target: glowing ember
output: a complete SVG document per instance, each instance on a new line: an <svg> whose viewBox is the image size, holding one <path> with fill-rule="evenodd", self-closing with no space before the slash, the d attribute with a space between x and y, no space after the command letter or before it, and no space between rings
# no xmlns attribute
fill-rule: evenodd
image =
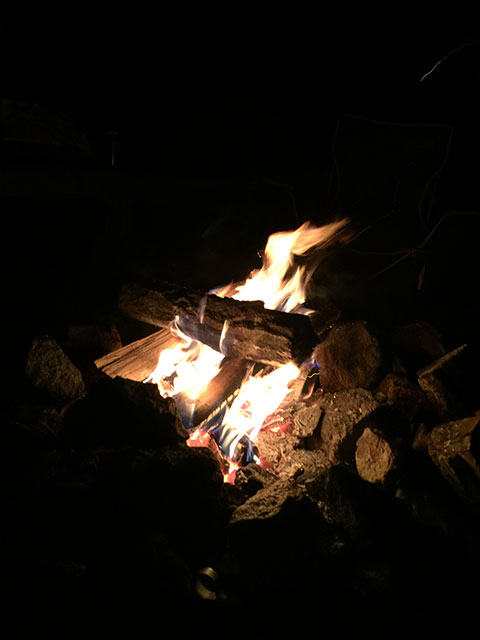
<svg viewBox="0 0 480 640"><path fill-rule="evenodd" d="M262 268L253 272L245 282L227 285L210 292L222 297L230 297L244 301L263 300L265 308L305 314L311 312L303 306L306 298L306 287L313 271L304 265L295 265L295 256L305 256L312 248L319 249L332 239L345 225L347 221L339 221L318 228L305 222L296 231L276 233L270 236L265 248ZM197 429L191 436L188 442L191 446L207 446L211 435L215 438L223 454L228 457L228 467L224 472L225 481L232 482L239 465L238 449L246 449L246 461L258 460L252 446L266 418L273 413L288 395L290 383L298 377L299 369L295 364L289 363L267 373L263 372L252 375L245 381L231 406L224 411L217 422L203 430ZM181 415L188 429L195 405L195 400L218 372L224 356L200 342L189 338L180 331L177 318L171 329L183 340L173 348L162 351L156 368L146 381L157 383L162 396L175 397L182 406ZM220 343L220 350L229 326L225 324Z"/></svg>

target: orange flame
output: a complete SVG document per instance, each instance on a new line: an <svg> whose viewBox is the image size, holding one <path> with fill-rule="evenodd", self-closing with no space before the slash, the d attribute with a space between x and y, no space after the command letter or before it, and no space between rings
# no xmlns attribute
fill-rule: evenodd
<svg viewBox="0 0 480 640"><path fill-rule="evenodd" d="M313 272L304 265L295 265L295 256L305 256L313 247L317 250L324 247L336 237L347 221L343 220L320 227L316 227L307 222L294 231L275 233L269 237L264 252L262 269L253 271L244 283L233 283L210 292L222 297L232 297L238 300L262 300L266 308L299 313L311 312L303 306L306 299L306 288ZM233 461L236 448L241 439L246 436L254 442L266 418L275 411L290 391L289 384L298 377L299 369L294 363L288 363L268 373L251 376L244 382L237 396L225 414L222 426L222 444L231 460L229 470L223 474L226 481L232 482L239 465ZM183 341L168 350L162 351L156 368L146 381L157 383L161 394L165 396L174 396L180 393L194 401L219 370L224 356L209 347L182 334L174 322L172 329ZM193 446L206 446L206 436L197 429L190 438L189 443Z"/></svg>
<svg viewBox="0 0 480 640"><path fill-rule="evenodd" d="M321 227L316 227L307 222L303 224L296 230L292 232L279 232L269 236L264 253L263 265L261 269L253 271L244 284L232 284L216 289L214 294L224 297L230 297L240 300L262 300L266 309L280 309L287 312L298 311L298 307L304 303L306 298L306 288L312 274L303 266L295 266L293 274L287 277L287 272L293 268L294 256L304 255L314 247L318 249L327 244L345 225L347 220L337 221Z"/></svg>

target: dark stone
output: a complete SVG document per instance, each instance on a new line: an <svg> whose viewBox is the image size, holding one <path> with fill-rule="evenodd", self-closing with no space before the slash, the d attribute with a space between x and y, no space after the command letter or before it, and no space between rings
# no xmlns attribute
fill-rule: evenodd
<svg viewBox="0 0 480 640"><path fill-rule="evenodd" d="M66 340L64 345L64 349L71 359L78 367L82 369L86 367L96 359L121 347L122 343L120 335L116 327L111 325L104 327L93 324L85 325L72 325L68 327Z"/></svg>
<svg viewBox="0 0 480 640"><path fill-rule="evenodd" d="M391 342L394 353L400 360L406 370L412 372L445 355L446 351L441 335L433 326L426 322L422 321L410 321L397 328L393 333L391 337Z"/></svg>
<svg viewBox="0 0 480 640"><path fill-rule="evenodd" d="M241 468L237 472L235 478L235 485L245 493L247 497L251 497L260 490L268 486L278 479L271 472L255 463L251 463Z"/></svg>
<svg viewBox="0 0 480 640"><path fill-rule="evenodd" d="M287 458L299 443L300 439L287 431L273 431L269 429L262 429L259 433L256 440L255 445L258 451L258 455L261 460L263 465L270 469L275 473L283 460Z"/></svg>
<svg viewBox="0 0 480 640"><path fill-rule="evenodd" d="M188 434L182 425L173 400L169 398L165 399L161 396L156 385L127 380L119 377L112 379L106 377L92 385L87 395L69 407L64 417L64 429L67 437L74 447L82 449L135 447L140 448L157 448L187 440Z"/></svg>
<svg viewBox="0 0 480 640"><path fill-rule="evenodd" d="M279 462L276 472L279 479L292 479L301 478L303 474L316 473L326 467L331 465L324 452L320 450L309 451L302 448L298 448L293 450L284 458Z"/></svg>
<svg viewBox="0 0 480 640"><path fill-rule="evenodd" d="M362 420L370 414L380 406L382 400L369 391L362 389L349 390L336 393L328 393L318 397L318 402L323 411L322 417L319 426L306 443L308 449L323 451L329 461L334 464L345 461L353 461L356 442L363 430Z"/></svg>
<svg viewBox="0 0 480 640"><path fill-rule="evenodd" d="M432 363L418 371L418 382L428 398L431 409L436 413L438 420L445 421L453 420L467 417L478 409L478 403L477 362L471 363L472 354L467 345L465 344L451 351Z"/></svg>
<svg viewBox="0 0 480 640"><path fill-rule="evenodd" d="M357 388L370 388L378 379L382 363L382 354L378 340L371 333L364 322L358 321L352 321L334 326L325 340L314 349L313 356L319 367L318 373L320 384L326 392L332 392Z"/></svg>
<svg viewBox="0 0 480 640"><path fill-rule="evenodd" d="M306 475L300 479L310 496L317 502L326 520L334 529L339 531L341 539L345 541L347 545L353 545L357 548L371 549L373 545L387 543L401 533L395 530L395 523L403 522L405 513L400 504L380 489L360 478L355 471L348 469L342 465L334 465Z"/></svg>
<svg viewBox="0 0 480 640"><path fill-rule="evenodd" d="M428 407L428 401L422 389L405 376L394 373L388 373L379 384L377 391L385 396L391 404L401 411L410 423L416 423L426 418L429 412Z"/></svg>
<svg viewBox="0 0 480 640"><path fill-rule="evenodd" d="M480 511L480 412L477 415L437 426L425 436L427 451L434 463L440 470L443 476L456 492L468 503Z"/></svg>
<svg viewBox="0 0 480 640"><path fill-rule="evenodd" d="M399 467L399 453L395 447L385 436L382 432L366 427L357 442L355 456L356 467L360 477L368 482L384 486L391 484L398 473Z"/></svg>
<svg viewBox="0 0 480 640"><path fill-rule="evenodd" d="M297 408L293 412L293 416L291 432L294 435L300 438L304 438L312 435L316 429L323 413L323 409L321 405L315 403L309 404L307 400L305 403L299 404Z"/></svg>
<svg viewBox="0 0 480 640"><path fill-rule="evenodd" d="M306 603L307 599L316 600L327 586L328 561L326 555L331 543L329 532L319 508L303 487L289 481L278 481L262 489L234 511L229 525L223 574L227 589L245 602L261 602L269 608L281 597L293 607Z"/></svg>
<svg viewBox="0 0 480 640"><path fill-rule="evenodd" d="M161 452L138 452L133 463L133 490L134 502L141 521L148 527L158 528L164 532L175 547L181 549L182 553L198 566L205 565L215 561L217 555L223 548L226 529L230 512L222 473L216 457L209 449L202 447L192 448L184 444L164 448Z"/></svg>
<svg viewBox="0 0 480 640"><path fill-rule="evenodd" d="M72 363L55 340L46 336L34 340L27 357L26 373L31 382L33 388L41 394L50 399L57 405L62 406L73 400L82 396L85 392L85 385L81 373Z"/></svg>

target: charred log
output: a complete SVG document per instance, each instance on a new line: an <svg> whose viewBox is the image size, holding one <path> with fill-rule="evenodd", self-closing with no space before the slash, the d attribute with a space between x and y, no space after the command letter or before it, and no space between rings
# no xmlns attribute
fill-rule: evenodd
<svg viewBox="0 0 480 640"><path fill-rule="evenodd" d="M244 358L276 366L292 361L298 364L302 363L311 353L318 339L309 318L303 315L266 309L261 301L242 301L210 295L204 295L197 291L169 285L158 289L150 289L137 285L130 285L123 290L119 300L119 307L126 315L159 327L167 327L176 316L180 318L179 327L185 334L204 343L230 357Z"/></svg>
<svg viewBox="0 0 480 640"><path fill-rule="evenodd" d="M210 382L197 399L195 403L195 408L193 416L193 426L198 426L205 420L226 401L232 396L242 383L251 364L248 360L240 359L226 359L222 364L220 371Z"/></svg>

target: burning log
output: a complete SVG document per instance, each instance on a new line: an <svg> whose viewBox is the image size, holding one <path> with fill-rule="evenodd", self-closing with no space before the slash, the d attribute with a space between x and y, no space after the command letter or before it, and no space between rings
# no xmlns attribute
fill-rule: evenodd
<svg viewBox="0 0 480 640"><path fill-rule="evenodd" d="M178 342L178 338L167 329L163 329L118 349L95 360L95 364L98 369L111 377L118 376L140 382L146 379L153 371L157 363L161 350L171 347Z"/></svg>
<svg viewBox="0 0 480 640"><path fill-rule="evenodd" d="M125 287L119 299L119 307L126 315L165 329L176 316L180 317L179 328L185 334L207 345L229 357L242 358L277 366L293 361L298 364L302 363L311 353L318 339L309 318L304 315L266 309L261 301L243 301L211 295L205 295L197 291L170 285L166 285L159 289L149 289L136 284Z"/></svg>
<svg viewBox="0 0 480 640"><path fill-rule="evenodd" d="M239 359L225 359L219 372L210 382L196 401L193 419L193 426L201 425L203 421L212 416L213 412L229 399L240 386L248 370L252 363L247 360Z"/></svg>

